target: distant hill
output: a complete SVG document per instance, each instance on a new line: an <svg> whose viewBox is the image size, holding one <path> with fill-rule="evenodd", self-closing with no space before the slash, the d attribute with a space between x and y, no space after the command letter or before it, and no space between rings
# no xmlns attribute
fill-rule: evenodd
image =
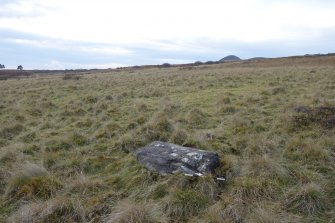
<svg viewBox="0 0 335 223"><path fill-rule="evenodd" d="M234 61L238 61L242 60L238 57L234 55L230 55L228 56L227 56L223 58L220 60L219 61L219 62Z"/></svg>

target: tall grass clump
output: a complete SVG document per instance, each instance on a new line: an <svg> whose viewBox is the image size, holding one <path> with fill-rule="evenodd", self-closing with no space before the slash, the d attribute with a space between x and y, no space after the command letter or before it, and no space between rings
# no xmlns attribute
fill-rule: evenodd
<svg viewBox="0 0 335 223"><path fill-rule="evenodd" d="M22 170L12 174L6 187L5 194L6 199L34 198L41 198L46 199L51 198L56 191L62 188L62 184L56 179L50 175L46 169L38 165L27 162L19 168Z"/></svg>
<svg viewBox="0 0 335 223"><path fill-rule="evenodd" d="M176 144L183 145L187 142L189 135L188 137L188 132L183 129L177 127L177 128L174 129L171 135L170 140L171 142Z"/></svg>
<svg viewBox="0 0 335 223"><path fill-rule="evenodd" d="M199 128L203 127L206 123L207 119L206 120L206 115L201 109L195 108L191 108L186 115L186 121L190 126L194 128L198 127Z"/></svg>
<svg viewBox="0 0 335 223"><path fill-rule="evenodd" d="M142 132L145 137L150 141L161 140L165 141L169 139L171 134L174 130L174 126L172 122L165 113L161 112L158 112L148 121L142 129Z"/></svg>
<svg viewBox="0 0 335 223"><path fill-rule="evenodd" d="M320 214L325 212L329 206L325 193L321 185L314 183L306 183L308 184L299 185L295 188L294 188L287 192L286 197L285 206L291 211L297 213L301 213L305 215L311 215Z"/></svg>
<svg viewBox="0 0 335 223"><path fill-rule="evenodd" d="M119 202L116 207L112 208L112 213L107 216L106 217L103 222L108 223L165 223L169 222L162 209L159 205L149 201L145 201L139 202L132 200L127 199Z"/></svg>
<svg viewBox="0 0 335 223"><path fill-rule="evenodd" d="M9 126L3 127L0 131L0 137L4 139L12 140L15 136L19 135L24 129L24 126L21 124L18 123L11 126Z"/></svg>
<svg viewBox="0 0 335 223"><path fill-rule="evenodd" d="M184 221L189 218L200 213L206 208L210 201L207 196L204 195L195 190L190 189L180 190L182 189L178 189L172 192L166 200L165 203L165 210L169 217L170 217L176 221L176 222L180 222Z"/></svg>
<svg viewBox="0 0 335 223"><path fill-rule="evenodd" d="M37 201L26 204L22 206L7 219L8 222L13 223L20 222L24 223L37 222L41 222L45 223L50 222L86 222L85 210L82 205L78 201L69 199L65 197L57 197L47 201Z"/></svg>

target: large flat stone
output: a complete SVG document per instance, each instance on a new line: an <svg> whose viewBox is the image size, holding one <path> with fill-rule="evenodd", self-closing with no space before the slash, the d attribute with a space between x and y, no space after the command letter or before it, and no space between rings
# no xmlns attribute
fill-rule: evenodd
<svg viewBox="0 0 335 223"><path fill-rule="evenodd" d="M160 174L164 175L170 173L177 173L179 172L187 174L196 175L200 175L208 173L213 173L214 169L219 166L220 163L218 153L212 152L186 147L164 142L156 141L142 148L139 148L136 152L137 159L141 163L147 168L152 171L156 171Z"/></svg>

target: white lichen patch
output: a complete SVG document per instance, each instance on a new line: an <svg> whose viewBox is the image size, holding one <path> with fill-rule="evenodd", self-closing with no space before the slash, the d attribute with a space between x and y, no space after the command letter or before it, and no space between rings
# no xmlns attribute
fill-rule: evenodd
<svg viewBox="0 0 335 223"><path fill-rule="evenodd" d="M179 155L175 153L171 153L170 156L175 157L177 157Z"/></svg>
<svg viewBox="0 0 335 223"><path fill-rule="evenodd" d="M186 158L181 159L181 161L185 163L189 162L189 159L185 157Z"/></svg>
<svg viewBox="0 0 335 223"><path fill-rule="evenodd" d="M199 153L193 152L189 152L191 153L187 153L187 156L194 156L198 154Z"/></svg>

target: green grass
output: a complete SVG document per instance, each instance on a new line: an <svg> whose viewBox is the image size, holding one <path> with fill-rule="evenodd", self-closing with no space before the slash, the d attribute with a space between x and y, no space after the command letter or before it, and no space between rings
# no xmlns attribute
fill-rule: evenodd
<svg viewBox="0 0 335 223"><path fill-rule="evenodd" d="M232 63L199 66L191 69L172 67L164 69L152 68L102 72L98 71L74 77L59 75L50 75L0 81L0 222L21 222L25 219L31 222L233 222L332 222L335 218L335 150L335 128L325 127L319 120L294 113L294 109L300 106L316 107L321 106L335 106L335 60L331 57L324 57L317 61L308 58L294 59L294 63L284 60L248 63ZM216 170L217 174L228 178L225 184L218 184L210 176L194 179L179 175L160 176L147 170L136 161L133 152L154 140L160 140L215 151L220 155L222 165Z"/></svg>

